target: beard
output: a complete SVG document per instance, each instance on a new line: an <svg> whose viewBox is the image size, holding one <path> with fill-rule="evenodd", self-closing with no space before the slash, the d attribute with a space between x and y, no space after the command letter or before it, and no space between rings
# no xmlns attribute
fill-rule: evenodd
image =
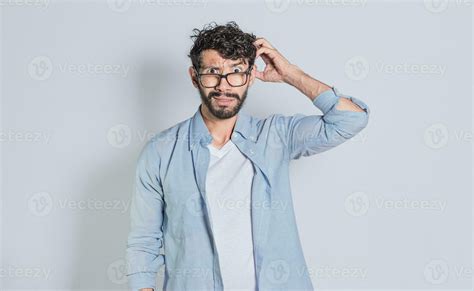
<svg viewBox="0 0 474 291"><path fill-rule="evenodd" d="M243 105L246 99L247 95L248 88L243 92L242 97L234 93L220 93L216 91L212 91L207 95L203 92L201 88L199 88L200 96L202 101L210 111L212 115L219 119L226 119L230 118L234 116L239 112ZM217 96L232 98L236 99L236 105L226 105L224 106L217 104L215 97Z"/></svg>

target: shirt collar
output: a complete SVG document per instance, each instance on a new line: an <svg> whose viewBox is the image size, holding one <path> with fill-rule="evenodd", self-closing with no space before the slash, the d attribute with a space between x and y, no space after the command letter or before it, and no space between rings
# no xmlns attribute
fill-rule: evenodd
<svg viewBox="0 0 474 291"><path fill-rule="evenodd" d="M189 149L191 150L194 145L204 139L207 144L212 141L212 137L205 123L200 109L202 105L201 103L195 113L191 119L189 130ZM252 123L252 116L249 115L242 110L241 109L237 115L237 119L234 128L233 132L237 132L244 138L256 142L256 125Z"/></svg>

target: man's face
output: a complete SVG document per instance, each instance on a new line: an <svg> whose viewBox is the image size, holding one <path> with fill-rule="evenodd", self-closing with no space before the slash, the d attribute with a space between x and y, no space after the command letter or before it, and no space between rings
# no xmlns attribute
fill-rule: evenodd
<svg viewBox="0 0 474 291"><path fill-rule="evenodd" d="M202 102L208 109L211 114L220 119L226 119L235 116L239 111L243 105L246 98L248 89L253 82L254 78L254 70L247 76L247 81L243 86L237 87L232 87L225 78L221 79L219 84L211 88L206 88L199 82L198 77L192 66L188 69L194 85L199 90ZM248 64L242 60L232 60L222 58L216 50L207 49L201 53L201 63L200 74L225 74L233 72L243 72L248 70Z"/></svg>

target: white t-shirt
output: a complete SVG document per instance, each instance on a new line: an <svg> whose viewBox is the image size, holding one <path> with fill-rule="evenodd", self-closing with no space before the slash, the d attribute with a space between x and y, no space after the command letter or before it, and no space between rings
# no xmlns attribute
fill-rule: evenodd
<svg viewBox="0 0 474 291"><path fill-rule="evenodd" d="M222 148L218 149L211 144L207 145L210 152L210 160L208 172L206 178L206 193L208 201L214 236L216 243L223 282L224 290L256 290L256 286L251 225L251 187L254 171L251 161L244 156L230 139Z"/></svg>

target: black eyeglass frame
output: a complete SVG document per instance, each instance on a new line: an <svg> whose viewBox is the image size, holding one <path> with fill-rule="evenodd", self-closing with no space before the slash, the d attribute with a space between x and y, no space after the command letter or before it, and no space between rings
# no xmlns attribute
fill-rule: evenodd
<svg viewBox="0 0 474 291"><path fill-rule="evenodd" d="M245 85L248 81L248 76L251 72L254 66L250 66L246 71L242 72L233 72L225 74L207 73L202 74L198 72L198 71L195 66L194 69L198 77L199 83L205 88L214 88L220 85L222 78L225 78L228 84L232 87L240 87ZM228 75L237 74L241 74L244 73L245 75L245 82L241 85L235 86L230 83L228 79ZM204 86L201 79L201 76L205 76L208 75L219 76L219 82L214 86Z"/></svg>

